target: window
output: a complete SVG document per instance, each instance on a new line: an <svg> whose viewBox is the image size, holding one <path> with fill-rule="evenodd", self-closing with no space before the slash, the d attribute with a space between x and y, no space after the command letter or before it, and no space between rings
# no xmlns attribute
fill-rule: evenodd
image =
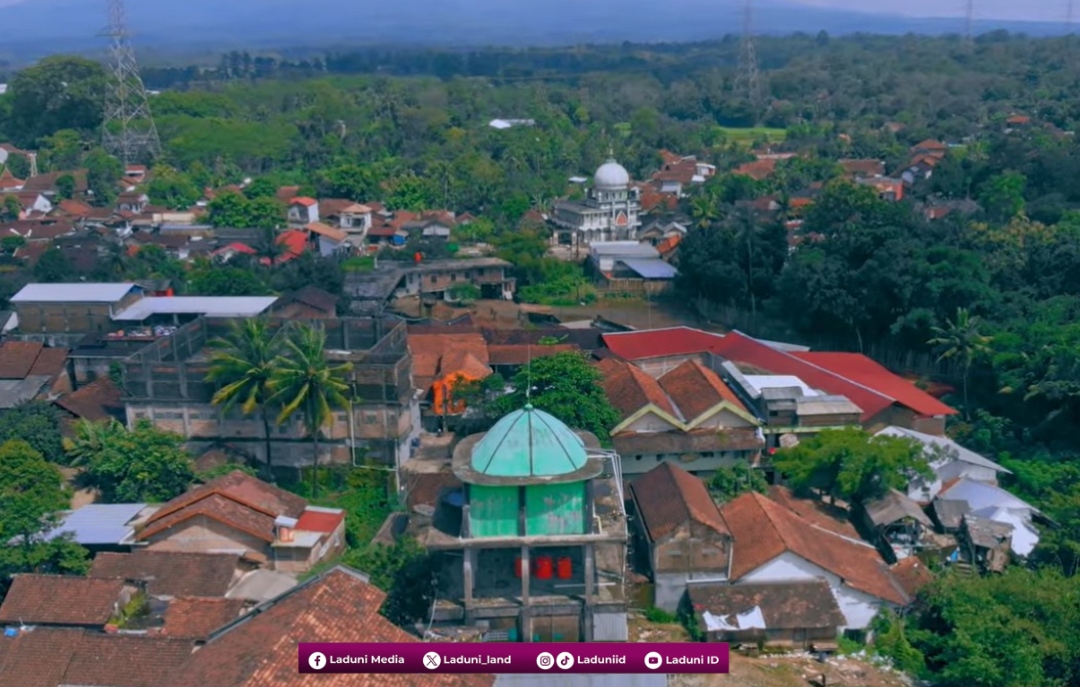
<svg viewBox="0 0 1080 687"><path fill-rule="evenodd" d="M431 284L435 284L436 282L436 277L437 276L434 275L430 276L430 282Z"/></svg>
<svg viewBox="0 0 1080 687"><path fill-rule="evenodd" d="M158 413L157 414L157 418L163 420L183 420L183 413L175 411L163 411Z"/></svg>
<svg viewBox="0 0 1080 687"><path fill-rule="evenodd" d="M362 420L364 424L374 424L378 422L378 417L376 413L372 412L364 412L362 416Z"/></svg>
<svg viewBox="0 0 1080 687"><path fill-rule="evenodd" d="M455 273L451 273L451 280L452 282L456 282L458 279L458 275L455 271Z"/></svg>

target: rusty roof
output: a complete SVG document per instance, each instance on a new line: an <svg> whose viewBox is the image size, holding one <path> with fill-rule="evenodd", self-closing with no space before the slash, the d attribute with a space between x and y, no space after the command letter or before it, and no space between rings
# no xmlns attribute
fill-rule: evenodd
<svg viewBox="0 0 1080 687"><path fill-rule="evenodd" d="M72 392L62 395L54 401L56 405L78 418L94 421L101 421L123 415L125 407L122 398L122 391L107 377L102 377Z"/></svg>
<svg viewBox="0 0 1080 687"><path fill-rule="evenodd" d="M240 615L245 603L243 599L181 597L171 600L165 613L163 634L169 637L204 640L217 630L237 619Z"/></svg>
<svg viewBox="0 0 1080 687"><path fill-rule="evenodd" d="M96 556L88 575L97 578L116 578L128 580L140 580L146 582L148 593L155 596L180 596L223 597L231 586L239 558L237 554L155 551L141 550L134 553L101 553Z"/></svg>
<svg viewBox="0 0 1080 687"><path fill-rule="evenodd" d="M687 588L690 601L696 614L700 615L707 612L714 616L728 617L746 612L756 607L760 608L767 630L838 628L847 624L826 580L811 580L807 581L748 584L690 584Z"/></svg>
<svg viewBox="0 0 1080 687"><path fill-rule="evenodd" d="M652 377L636 366L613 358L605 358L597 366L602 375L602 385L611 403L620 413L621 419L625 420L642 409L650 405L670 415L678 422L681 418L679 413L660 384Z"/></svg>
<svg viewBox="0 0 1080 687"><path fill-rule="evenodd" d="M780 485L770 485L768 494L769 498L788 510L815 526L852 539L860 540L860 535L851 522L850 515L847 510L838 506L827 504L820 500L798 497L787 487Z"/></svg>
<svg viewBox="0 0 1080 687"><path fill-rule="evenodd" d="M841 536L831 531L816 527L789 510L759 493L745 494L726 504L720 511L735 540L730 578L735 581L785 553L790 552L839 577L848 585L872 596L899 604L907 604L910 599L889 571L874 547Z"/></svg>
<svg viewBox="0 0 1080 687"><path fill-rule="evenodd" d="M43 344L39 342L7 341L0 345L0 379L25 379L29 374L43 348Z"/></svg>
<svg viewBox="0 0 1080 687"><path fill-rule="evenodd" d="M900 585L910 597L915 597L925 587L935 580L935 574L921 560L914 556L909 556L891 566L890 570Z"/></svg>
<svg viewBox="0 0 1080 687"><path fill-rule="evenodd" d="M173 510L164 517L159 517L156 512L147 522L144 528L137 531L136 540L145 541L182 523L195 516L203 516L263 540L271 544L275 539L274 524L275 516L257 510L217 493L211 494L179 509Z"/></svg>
<svg viewBox="0 0 1080 687"><path fill-rule="evenodd" d="M199 486L169 501L149 519L148 524L159 520L172 513L209 496L217 494L255 510L274 517L281 515L297 519L307 506L307 500L269 484L238 470Z"/></svg>
<svg viewBox="0 0 1080 687"><path fill-rule="evenodd" d="M442 333L414 333L411 329L408 334L408 346L413 358L413 373L415 385L425 392L435 380L453 373L469 371L474 375L481 376L490 372L485 373L474 363L480 363L485 369L489 362L489 353L484 337L476 330L462 331L458 327L457 331ZM460 365L465 365L470 355L476 362L469 364L469 370L460 369Z"/></svg>
<svg viewBox="0 0 1080 687"><path fill-rule="evenodd" d="M674 402L687 422L691 422L725 402L738 412L749 414L746 408L736 395L714 372L695 360L688 360L659 378L659 384Z"/></svg>
<svg viewBox="0 0 1080 687"><path fill-rule="evenodd" d="M115 613L125 584L123 580L90 578L73 576L26 574L16 574L13 579L3 603L0 607L0 623L93 626L104 626Z"/></svg>
<svg viewBox="0 0 1080 687"><path fill-rule="evenodd" d="M720 534L729 535L729 531L704 482L671 462L664 462L646 473L635 478L631 484L631 491L650 540L654 542L661 540L683 524L692 521L705 525Z"/></svg>
<svg viewBox="0 0 1080 687"><path fill-rule="evenodd" d="M260 612L218 632L181 667L165 687L309 687L317 681L320 687L492 687L495 676L472 674L358 674L322 675L315 679L297 672L296 657L300 641L353 642L412 642L416 639L378 614L386 595L369 583L366 577L344 566L340 566L312 579L260 607Z"/></svg>

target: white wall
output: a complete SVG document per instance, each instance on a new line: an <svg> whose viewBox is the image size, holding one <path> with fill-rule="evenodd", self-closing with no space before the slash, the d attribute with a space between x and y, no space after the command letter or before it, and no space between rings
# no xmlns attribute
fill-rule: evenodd
<svg viewBox="0 0 1080 687"><path fill-rule="evenodd" d="M735 584L750 583L804 581L823 579L827 581L841 611L845 618L847 624L839 629L863 630L867 628L885 602L846 585L841 585L839 577L802 558L792 552L786 552L739 579Z"/></svg>
<svg viewBox="0 0 1080 687"><path fill-rule="evenodd" d="M935 479L929 481L929 491L924 493L922 489L925 481L921 478L917 478L910 483L908 489L908 496L914 500L924 502L937 496L946 481L959 477L965 477L972 480L993 484L997 483L997 470L953 459L935 469Z"/></svg>
<svg viewBox="0 0 1080 687"><path fill-rule="evenodd" d="M712 429L735 428L743 428L753 426L750 422L727 409L725 409L707 418L707 419L700 424L695 426L695 429ZM692 422L698 418L688 419Z"/></svg>
<svg viewBox="0 0 1080 687"><path fill-rule="evenodd" d="M663 419L654 413L650 412L644 415L633 422L621 431L649 433L672 431L679 431L676 427L669 422Z"/></svg>

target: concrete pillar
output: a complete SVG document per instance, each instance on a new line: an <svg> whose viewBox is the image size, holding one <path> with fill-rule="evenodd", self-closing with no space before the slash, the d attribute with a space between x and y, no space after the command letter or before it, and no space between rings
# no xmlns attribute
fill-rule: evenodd
<svg viewBox="0 0 1080 687"><path fill-rule="evenodd" d="M594 480L590 479L585 482L585 491L584 516L585 520L584 525L584 534L591 534L595 533L593 492L594 486Z"/></svg>
<svg viewBox="0 0 1080 687"><path fill-rule="evenodd" d="M529 593L531 566L530 564L529 549L526 545L521 548L522 568L522 572L521 599L522 607L520 616L521 620L521 629L523 637L523 641L532 642L532 628L531 607L529 599Z"/></svg>
<svg viewBox="0 0 1080 687"><path fill-rule="evenodd" d="M473 605L474 582L474 572L476 553L475 549L469 548L465 548L463 558L463 574L464 600L467 611Z"/></svg>
<svg viewBox="0 0 1080 687"><path fill-rule="evenodd" d="M593 603L595 594L594 548L594 544L586 544L584 552L584 578L585 600L586 605L590 605Z"/></svg>

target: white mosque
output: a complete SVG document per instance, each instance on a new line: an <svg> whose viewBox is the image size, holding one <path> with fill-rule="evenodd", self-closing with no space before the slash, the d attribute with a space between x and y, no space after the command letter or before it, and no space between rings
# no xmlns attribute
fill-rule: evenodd
<svg viewBox="0 0 1080 687"><path fill-rule="evenodd" d="M585 201L557 201L554 205L551 220L555 226L554 241L561 245L584 246L601 242L636 240L641 224L639 190L630 186L630 176L627 170L613 159L608 159L595 173L593 186L588 192Z"/></svg>

